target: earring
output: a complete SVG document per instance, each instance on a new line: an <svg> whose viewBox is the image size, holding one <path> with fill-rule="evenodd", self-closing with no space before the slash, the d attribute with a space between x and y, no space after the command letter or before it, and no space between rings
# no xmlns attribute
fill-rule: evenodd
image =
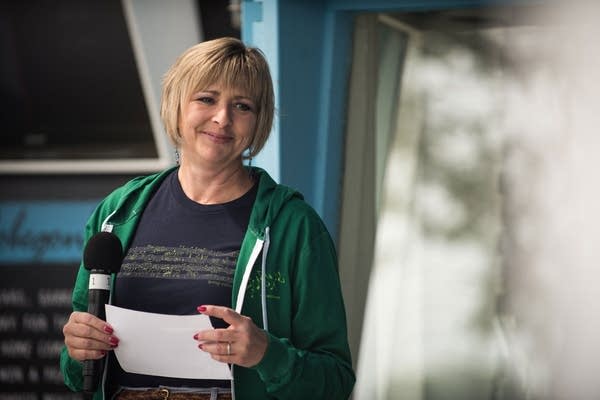
<svg viewBox="0 0 600 400"><path fill-rule="evenodd" d="M248 174L251 181L255 181L254 176L254 171L252 168L252 156L249 155L248 160L246 171L247 169L248 173Z"/></svg>
<svg viewBox="0 0 600 400"><path fill-rule="evenodd" d="M176 165L180 165L180 155L178 150L176 147L175 152L175 161Z"/></svg>
<svg viewBox="0 0 600 400"><path fill-rule="evenodd" d="M251 153L252 153L250 148L249 146L246 150L247 153L246 154L244 157L247 161L247 166L250 167L252 166L252 157Z"/></svg>

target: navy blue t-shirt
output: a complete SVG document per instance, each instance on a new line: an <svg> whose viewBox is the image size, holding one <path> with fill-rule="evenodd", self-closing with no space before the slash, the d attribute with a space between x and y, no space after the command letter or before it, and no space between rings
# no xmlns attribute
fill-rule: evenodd
<svg viewBox="0 0 600 400"><path fill-rule="evenodd" d="M141 218L132 243L124 259L113 293L113 304L133 310L174 315L197 315L197 306L204 304L231 306L232 284L237 260L257 191L257 184L241 197L228 203L213 205L199 204L186 197L175 171L166 178L148 204ZM176 379L127 373L122 370L113 354L110 358L109 381L121 386L138 387L176 386L191 387L229 387L229 381ZM222 320L211 318L214 328L227 326Z"/></svg>

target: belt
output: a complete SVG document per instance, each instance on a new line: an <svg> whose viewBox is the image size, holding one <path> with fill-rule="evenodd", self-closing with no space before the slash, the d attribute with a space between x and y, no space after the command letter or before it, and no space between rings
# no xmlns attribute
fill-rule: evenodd
<svg viewBox="0 0 600 400"><path fill-rule="evenodd" d="M231 393L208 393L180 392L174 391L164 388L160 388L160 389L134 390L125 389L120 392L113 398L117 400L232 400Z"/></svg>

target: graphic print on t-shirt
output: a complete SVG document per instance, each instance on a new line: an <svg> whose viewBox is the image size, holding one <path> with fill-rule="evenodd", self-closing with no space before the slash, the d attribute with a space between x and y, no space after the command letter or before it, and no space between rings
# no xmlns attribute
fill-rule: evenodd
<svg viewBox="0 0 600 400"><path fill-rule="evenodd" d="M222 286L231 288L235 266L239 251L225 252L215 251L203 248L185 247L173 247L150 245L130 248L122 266L120 276L122 277L184 279L202 279L210 286Z"/></svg>

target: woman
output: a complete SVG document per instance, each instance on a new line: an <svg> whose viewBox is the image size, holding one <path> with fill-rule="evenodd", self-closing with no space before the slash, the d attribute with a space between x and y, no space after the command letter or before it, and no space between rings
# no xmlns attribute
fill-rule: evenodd
<svg viewBox="0 0 600 400"><path fill-rule="evenodd" d="M243 159L255 156L267 140L272 124L274 109L273 89L267 63L259 50L246 47L238 39L223 38L197 44L183 53L167 73L163 83L161 114L166 131L180 154L179 165L161 173L132 180L108 196L97 208L86 225L86 241L98 231L112 231L120 238L126 254L119 274L113 279L112 304L126 308L157 313L185 315L199 312L210 316L216 329L196 332L197 346L189 350L208 352L214 360L232 365L233 381L191 380L132 374L122 370L111 350L118 346L118 330L86 312L89 271L80 266L73 294L74 311L64 327L65 347L61 354L61 368L67 385L74 390L82 390L82 360L108 358L104 381L94 398L164 398L165 389L178 398L204 399L218 393L218 398L255 399L340 399L349 397L354 381L347 338L344 308L337 271L337 259L332 241L322 221L294 190L275 183L264 170L243 166Z"/></svg>

